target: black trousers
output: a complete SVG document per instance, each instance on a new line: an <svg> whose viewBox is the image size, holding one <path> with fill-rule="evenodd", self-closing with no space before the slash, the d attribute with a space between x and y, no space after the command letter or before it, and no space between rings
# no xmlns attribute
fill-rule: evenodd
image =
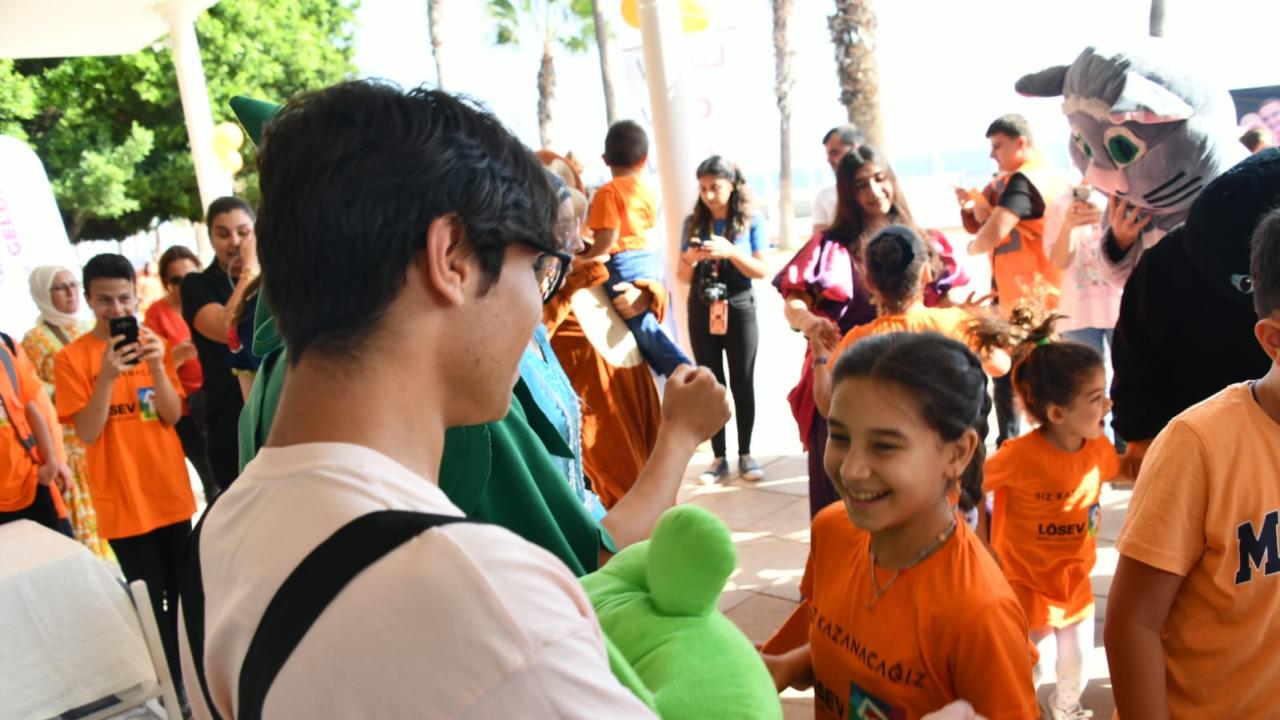
<svg viewBox="0 0 1280 720"><path fill-rule="evenodd" d="M52 497L50 486L37 485L36 491L32 504L19 510L7 512L0 512L0 525L19 520L30 520L56 531L65 532Z"/></svg>
<svg viewBox="0 0 1280 720"><path fill-rule="evenodd" d="M220 489L215 480L209 464L203 422L205 413L203 392L197 391L188 396L190 413L182 417L175 427L181 442L184 454L195 469L200 479L206 502L211 502L219 494Z"/></svg>
<svg viewBox="0 0 1280 720"><path fill-rule="evenodd" d="M211 404L204 414L206 437L206 451L210 467L215 481L221 490L225 491L239 475L238 424L243 404L237 386L234 398L220 398L217 404Z"/></svg>
<svg viewBox="0 0 1280 720"><path fill-rule="evenodd" d="M992 385L993 391L993 403L996 411L998 432L996 444L998 448L1005 440L1016 437L1020 434L1020 420L1014 405L1014 391L1011 378L1011 373L995 378Z"/></svg>
<svg viewBox="0 0 1280 720"><path fill-rule="evenodd" d="M160 635L171 674L177 684L182 684L178 650L178 595L181 565L184 547L192 526L188 519L178 523L158 528L141 535L108 540L127 581L144 580L147 584L151 604L156 616Z"/></svg>
<svg viewBox="0 0 1280 720"><path fill-rule="evenodd" d="M727 334L714 336L710 331L710 305L703 300L696 285L691 289L688 304L688 327L695 360L700 366L709 367L722 386L726 384L724 360L728 362L728 386L733 397L738 435L738 451L740 455L749 455L755 414L754 371L759 339L755 293L750 287L729 296ZM715 457L726 457L726 432L722 429L711 438Z"/></svg>

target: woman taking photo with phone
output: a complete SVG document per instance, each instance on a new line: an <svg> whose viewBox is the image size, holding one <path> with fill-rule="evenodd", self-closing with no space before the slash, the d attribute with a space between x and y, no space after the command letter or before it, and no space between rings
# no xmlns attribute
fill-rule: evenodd
<svg viewBox="0 0 1280 720"><path fill-rule="evenodd" d="M749 453L755 414L754 371L759 336L753 280L765 277L767 268L761 254L766 244L759 221L753 217L750 193L740 169L717 154L704 160L696 170L700 193L692 214L685 220L678 276L681 281L691 283L688 302L688 329L696 363L711 369L719 382L725 384L724 358L728 360L728 386L732 392L738 433L738 472L743 478L754 481L763 478L763 470ZM701 476L702 482L719 482L729 477L725 432L723 428L712 437L715 460Z"/></svg>

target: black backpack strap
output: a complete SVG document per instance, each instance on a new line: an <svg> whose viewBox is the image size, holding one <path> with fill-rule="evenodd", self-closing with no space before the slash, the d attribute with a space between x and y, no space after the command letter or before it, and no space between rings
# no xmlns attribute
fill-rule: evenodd
<svg viewBox="0 0 1280 720"><path fill-rule="evenodd" d="M278 589L263 614L242 663L239 677L237 718L241 720L259 720L268 693L277 675L316 620L352 579L393 550L429 529L468 520L464 517L395 510L385 510L366 514L347 523L307 555ZM188 546L188 578L183 587L183 610L190 648L206 704L215 720L221 720L210 698L203 663L203 593L199 570L198 547L199 529L198 525ZM195 633L192 628L198 614L199 624Z"/></svg>
<svg viewBox="0 0 1280 720"><path fill-rule="evenodd" d="M213 720L222 720L212 699L208 687L204 664L204 597L199 552L199 540L204 520L208 517L209 511L212 507L211 502L188 538L186 545L179 592L183 622L188 641L188 646L204 702Z"/></svg>

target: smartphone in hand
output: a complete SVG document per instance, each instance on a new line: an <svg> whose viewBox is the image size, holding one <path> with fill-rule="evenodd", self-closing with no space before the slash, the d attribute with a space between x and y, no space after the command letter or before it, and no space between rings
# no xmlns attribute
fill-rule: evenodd
<svg viewBox="0 0 1280 720"><path fill-rule="evenodd" d="M114 346L116 350L139 342L139 327L136 317L129 315L121 317L109 319L109 332L111 336L122 336L125 338ZM140 358L136 358L129 364L134 365L140 363Z"/></svg>

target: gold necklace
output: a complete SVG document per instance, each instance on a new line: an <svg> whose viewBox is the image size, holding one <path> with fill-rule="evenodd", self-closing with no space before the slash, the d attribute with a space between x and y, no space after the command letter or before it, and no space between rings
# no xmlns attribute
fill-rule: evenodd
<svg viewBox="0 0 1280 720"><path fill-rule="evenodd" d="M939 549L955 533L957 526L954 516L949 526L911 560L897 569L882 587L878 581L875 570L876 560L874 552L869 545L870 570L874 596L867 605L868 611L882 597L903 572L917 565Z"/></svg>

